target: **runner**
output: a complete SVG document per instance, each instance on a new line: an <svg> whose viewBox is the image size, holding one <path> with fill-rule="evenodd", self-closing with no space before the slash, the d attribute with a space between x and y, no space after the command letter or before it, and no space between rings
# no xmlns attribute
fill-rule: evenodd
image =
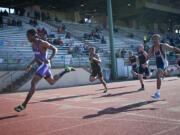
<svg viewBox="0 0 180 135"><path fill-rule="evenodd" d="M99 79L102 84L103 84L104 88L105 88L104 93L106 93L108 89L107 88L106 84L102 76L101 68L99 64L100 62L101 64L101 61L99 57L95 52L95 48L93 47L92 46L89 50L90 54L90 58L89 58L91 66L91 71L90 80L89 78L90 82L93 82L97 79Z"/></svg>
<svg viewBox="0 0 180 135"><path fill-rule="evenodd" d="M144 51L144 46L142 45L140 45L138 49L138 54L139 66L139 70L138 75L141 85L141 89L140 87L139 91L146 89L144 88L143 77L144 72L145 74L146 79L149 79L150 78L152 74L149 70L148 65L147 54L145 50Z"/></svg>
<svg viewBox="0 0 180 135"><path fill-rule="evenodd" d="M129 56L128 63L131 64L132 68L131 72L133 76L133 77L137 77L138 75L138 70L137 72L138 65L137 67L138 56L132 54L134 53L131 51L129 51Z"/></svg>
<svg viewBox="0 0 180 135"><path fill-rule="evenodd" d="M150 58L152 54L154 54L156 61L157 71L156 75L157 81L157 89L155 94L151 96L154 98L159 98L160 96L161 79L160 76L163 75L161 76L165 76L167 75L169 71L167 70L168 64L168 62L165 54L166 54L167 49L172 50L172 51L180 53L180 49L177 48L169 45L165 43L161 44L160 41L161 38L159 34L155 34L152 36L152 40L153 46L154 47L150 48L147 59L149 59Z"/></svg>
<svg viewBox="0 0 180 135"><path fill-rule="evenodd" d="M29 92L25 100L22 104L17 107L13 108L15 109L15 111L19 112L25 109L29 101L33 95L36 89L36 87L40 80L43 78L50 84L52 85L58 80L65 74L71 71L75 71L76 70L67 66L63 71L58 74L57 74L53 77L50 70L51 66L50 62L57 52L57 48L54 46L43 40L39 39L39 38L36 31L33 29L31 29L27 31L27 36L28 40L32 43L32 49L35 55L35 57L33 61L27 66L27 68L28 72L36 61L39 66L34 77L33 78L31 82L31 87ZM50 57L48 58L47 59L47 54L48 50L52 50L52 53Z"/></svg>

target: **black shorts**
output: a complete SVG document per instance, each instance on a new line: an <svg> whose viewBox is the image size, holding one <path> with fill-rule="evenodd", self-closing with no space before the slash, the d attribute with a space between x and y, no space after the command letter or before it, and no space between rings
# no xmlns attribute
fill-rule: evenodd
<svg viewBox="0 0 180 135"><path fill-rule="evenodd" d="M138 69L137 65L133 66L132 67L132 71L135 71L133 72L138 73Z"/></svg>
<svg viewBox="0 0 180 135"><path fill-rule="evenodd" d="M149 76L150 74L149 68L147 67L143 68L141 65L139 68L139 74L144 74L144 72L146 76Z"/></svg>
<svg viewBox="0 0 180 135"><path fill-rule="evenodd" d="M97 77L102 77L102 74L101 69L93 69L90 76Z"/></svg>

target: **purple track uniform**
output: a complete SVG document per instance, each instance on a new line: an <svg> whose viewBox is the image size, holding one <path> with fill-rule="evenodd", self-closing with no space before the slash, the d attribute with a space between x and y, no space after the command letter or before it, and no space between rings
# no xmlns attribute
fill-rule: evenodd
<svg viewBox="0 0 180 135"><path fill-rule="evenodd" d="M42 77L47 78L51 76L51 72L50 69L51 65L46 63L47 57L47 53L44 53L40 52L40 47L39 49L40 41L41 40L39 40L36 46L36 48L33 47L33 45L32 45L32 49L35 55L35 58L37 62L39 65L38 69L36 70L36 74Z"/></svg>

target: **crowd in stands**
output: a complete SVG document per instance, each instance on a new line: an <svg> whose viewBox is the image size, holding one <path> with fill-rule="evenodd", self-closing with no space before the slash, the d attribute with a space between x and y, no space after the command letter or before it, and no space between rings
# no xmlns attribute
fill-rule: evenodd
<svg viewBox="0 0 180 135"><path fill-rule="evenodd" d="M10 26L22 26L22 21L18 19L19 20L13 19L12 20L10 19L7 20L7 25Z"/></svg>
<svg viewBox="0 0 180 135"><path fill-rule="evenodd" d="M33 19L35 20L30 19L29 22L29 24L35 27L38 25L37 20Z"/></svg>
<svg viewBox="0 0 180 135"><path fill-rule="evenodd" d="M14 9L15 11L15 15L24 16L25 12L25 9L23 8L19 8L15 7Z"/></svg>
<svg viewBox="0 0 180 135"><path fill-rule="evenodd" d="M99 26L95 27L96 28L92 30L90 34L84 33L84 39L89 40L94 40L95 41L100 40L102 44L106 44L106 41L103 34L103 26L102 28L99 24Z"/></svg>

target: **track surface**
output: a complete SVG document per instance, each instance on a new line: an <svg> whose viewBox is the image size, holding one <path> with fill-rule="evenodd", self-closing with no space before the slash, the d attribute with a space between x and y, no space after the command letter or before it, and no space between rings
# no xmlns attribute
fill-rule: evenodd
<svg viewBox="0 0 180 135"><path fill-rule="evenodd" d="M171 78L167 78L162 82L161 97L157 100L155 100L150 97L156 91L156 80L145 80L145 86L146 90L139 92L137 90L140 86L138 81L132 81L109 83L108 86L111 89L105 94L103 93L102 84L77 87L43 90L36 92L28 106L25 110L19 113L16 112L12 109L23 102L28 92L23 92L8 94L0 94L0 135L180 135L180 79L175 77Z"/></svg>

